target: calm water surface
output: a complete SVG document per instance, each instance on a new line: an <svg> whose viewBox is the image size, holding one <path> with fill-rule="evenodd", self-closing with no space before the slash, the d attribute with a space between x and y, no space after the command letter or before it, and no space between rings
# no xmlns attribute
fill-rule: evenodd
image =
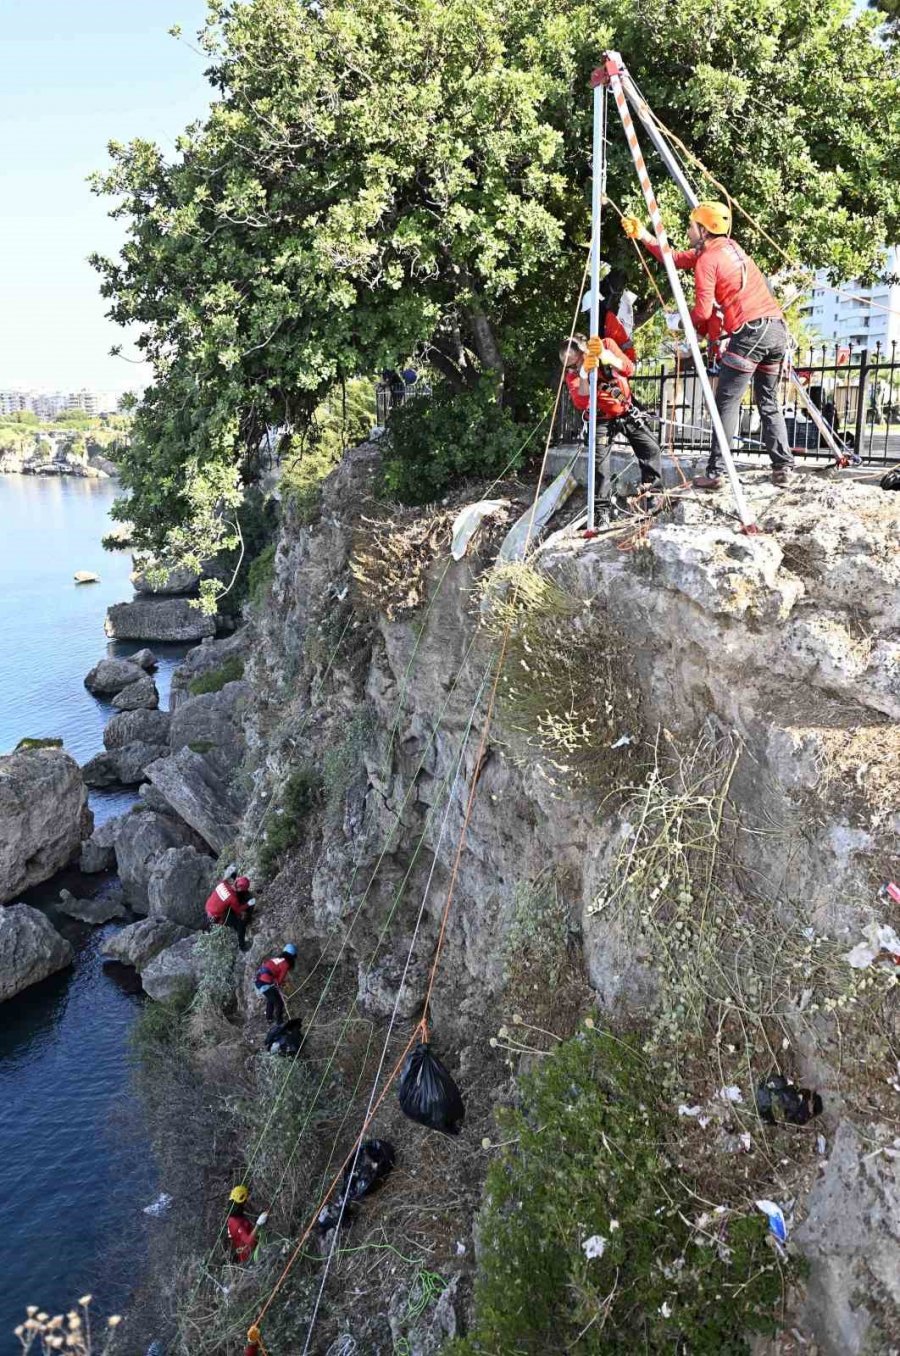
<svg viewBox="0 0 900 1356"><path fill-rule="evenodd" d="M0 1007L0 1155L2 1219L0 1230L0 1354L20 1351L11 1329L22 1319L26 1303L63 1313L78 1297L91 1291L104 1313L123 1307L140 1268L146 1222L141 1210L158 1191L140 1134L140 1111L129 1102L128 1032L140 1005L132 972L102 962L99 952L103 931L64 921L60 925L78 949L74 968L32 987ZM115 491L109 482L0 476L0 521L4 525L0 564L0 753L9 752L22 736L59 736L80 764L102 748L102 731L112 709L86 692L82 678L103 654L132 654L141 643L107 643L102 627L107 605L130 597L130 553L103 551L99 540L110 528L108 513ZM171 673L188 646L152 646L161 664L155 677L166 707ZM134 800L132 792L97 792L90 795L96 823L120 811ZM28 902L47 905L63 884L77 892L88 882L68 875L32 892ZM79 568L100 574L100 584L75 586L71 576Z"/></svg>

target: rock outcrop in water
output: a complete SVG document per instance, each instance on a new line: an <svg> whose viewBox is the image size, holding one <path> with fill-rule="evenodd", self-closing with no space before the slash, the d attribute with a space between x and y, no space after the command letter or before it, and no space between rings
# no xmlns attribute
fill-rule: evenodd
<svg viewBox="0 0 900 1356"><path fill-rule="evenodd" d="M118 694L128 686L144 681L146 677L145 668L129 659L103 658L90 670L84 680L85 685L93 695L108 698Z"/></svg>
<svg viewBox="0 0 900 1356"><path fill-rule="evenodd" d="M82 841L91 831L92 817L87 805L86 788L77 764L62 748L44 748L19 751L0 758L0 903L13 898L27 889L48 879L68 864L79 853Z"/></svg>
<svg viewBox="0 0 900 1356"><path fill-rule="evenodd" d="M114 604L108 609L105 625L106 634L113 640L145 640L165 642L178 642L195 641L215 634L216 626L213 618L205 615L184 597L143 596L133 601Z"/></svg>
<svg viewBox="0 0 900 1356"><path fill-rule="evenodd" d="M0 1002L7 1000L23 990L71 964L74 957L73 947L56 930L45 915L24 903L0 908Z"/></svg>

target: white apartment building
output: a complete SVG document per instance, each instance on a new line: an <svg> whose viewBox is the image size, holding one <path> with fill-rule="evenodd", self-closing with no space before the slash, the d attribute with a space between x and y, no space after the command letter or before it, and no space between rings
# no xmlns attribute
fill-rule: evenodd
<svg viewBox="0 0 900 1356"><path fill-rule="evenodd" d="M65 411L80 410L92 416L118 411L119 397L113 393L95 391L85 388L75 392L46 392L27 390L0 389L0 415L32 410L41 420L52 420Z"/></svg>
<svg viewBox="0 0 900 1356"><path fill-rule="evenodd" d="M873 287L865 287L855 282L843 283L837 290L827 286L827 276L823 272L816 275L816 282L801 310L807 324L816 334L819 341L827 345L850 346L857 351L864 348L872 351L880 344L881 351L889 356L894 342L900 347L900 285L877 284ZM889 274L900 274L900 245L889 249L884 271Z"/></svg>

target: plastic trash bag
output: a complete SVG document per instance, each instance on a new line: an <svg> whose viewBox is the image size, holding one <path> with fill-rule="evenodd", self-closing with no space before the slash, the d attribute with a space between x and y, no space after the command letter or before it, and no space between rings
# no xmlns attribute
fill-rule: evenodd
<svg viewBox="0 0 900 1356"><path fill-rule="evenodd" d="M302 1022L298 1017L273 1025L268 1031L264 1042L266 1050L273 1054L292 1057L298 1054L303 1042Z"/></svg>
<svg viewBox="0 0 900 1356"><path fill-rule="evenodd" d="M373 1139L364 1141L356 1158L355 1167L349 1163L344 1175L342 1191L348 1201L357 1201L377 1190L393 1169L396 1159L394 1147L387 1141Z"/></svg>
<svg viewBox="0 0 900 1356"><path fill-rule="evenodd" d="M806 1088L799 1088L780 1074L771 1076L759 1085L756 1092L756 1106L762 1120L769 1125L779 1124L775 1112L777 1106L784 1122L802 1126L821 1113L823 1104L820 1095Z"/></svg>
<svg viewBox="0 0 900 1356"><path fill-rule="evenodd" d="M431 1053L428 1043L420 1042L408 1055L400 1077L398 1096L401 1109L408 1118L435 1130L452 1135L459 1135L465 1115L465 1108L460 1091L443 1063Z"/></svg>

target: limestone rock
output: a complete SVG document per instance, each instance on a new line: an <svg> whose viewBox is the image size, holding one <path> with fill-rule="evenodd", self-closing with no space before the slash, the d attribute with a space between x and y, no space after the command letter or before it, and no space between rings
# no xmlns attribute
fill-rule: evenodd
<svg viewBox="0 0 900 1356"><path fill-rule="evenodd" d="M170 718L169 713L153 709L138 709L133 711L121 712L110 719L105 728L102 741L107 750L117 750L135 742L140 742L161 746L169 744Z"/></svg>
<svg viewBox="0 0 900 1356"><path fill-rule="evenodd" d="M172 806L178 815L189 825L218 853L237 837L240 825L240 804L200 755L184 747L175 754L149 765L147 773L150 780Z"/></svg>
<svg viewBox="0 0 900 1356"><path fill-rule="evenodd" d="M93 837L83 842L79 862L79 871L84 874L97 874L112 868L115 863L115 852L112 845L106 846L102 845Z"/></svg>
<svg viewBox="0 0 900 1356"><path fill-rule="evenodd" d="M0 909L0 1001L5 1001L26 988L71 964L74 958L74 949L55 929L43 913L22 903Z"/></svg>
<svg viewBox="0 0 900 1356"><path fill-rule="evenodd" d="M130 577L130 581L136 593L140 595L183 595L196 592L201 576L193 570L183 565L176 565L169 570L160 582L151 582L146 571L137 568Z"/></svg>
<svg viewBox="0 0 900 1356"><path fill-rule="evenodd" d="M227 782L244 759L246 748L241 722L241 714L249 695L249 685L241 680L226 684L220 691L192 697L180 703L171 716L170 745L172 753L186 747L201 753L212 770Z"/></svg>
<svg viewBox="0 0 900 1356"><path fill-rule="evenodd" d="M24 749L0 758L0 903L12 898L24 890L49 878L73 859L92 826L92 815L87 807L86 790L78 765L62 748Z"/></svg>
<svg viewBox="0 0 900 1356"><path fill-rule="evenodd" d="M145 965L141 972L142 984L148 996L158 1001L186 1003L195 995L198 986L200 974L200 961L196 955L197 935L179 941L158 952L156 956Z"/></svg>
<svg viewBox="0 0 900 1356"><path fill-rule="evenodd" d="M113 893L106 895L102 894L93 899L80 899L64 888L60 893L56 908L70 918L95 925L101 925L110 921L127 917L127 910L120 897Z"/></svg>
<svg viewBox="0 0 900 1356"><path fill-rule="evenodd" d="M774 539L762 536L744 536L725 527L694 528L672 524L659 527L649 535L648 546L653 559L653 582L682 593L705 611L735 618L754 618L776 620L787 616L803 592L803 583L780 572L784 552Z"/></svg>
<svg viewBox="0 0 900 1356"><path fill-rule="evenodd" d="M189 687L194 680L220 667L229 659L246 658L250 650L251 627L245 626L225 639L205 638L200 645L190 651L183 662L173 673L170 692L170 706L173 714L183 702L189 699Z"/></svg>
<svg viewBox="0 0 900 1356"><path fill-rule="evenodd" d="M193 847L169 848L155 859L153 873L148 883L149 917L168 920L195 931L204 927L206 921L204 905L218 878L215 858L198 853Z"/></svg>
<svg viewBox="0 0 900 1356"><path fill-rule="evenodd" d="M102 954L106 957L134 967L140 972L160 951L190 937L190 931L168 920L159 918L146 918L122 928L103 942Z"/></svg>
<svg viewBox="0 0 900 1356"><path fill-rule="evenodd" d="M144 782L139 787L138 794L144 808L151 810L164 815L174 815L175 811L162 794L149 782Z"/></svg>
<svg viewBox="0 0 900 1356"><path fill-rule="evenodd" d="M96 696L110 697L119 693L126 687L145 678L145 673L141 666L127 659L105 658L92 668L84 679L85 686Z"/></svg>
<svg viewBox="0 0 900 1356"><path fill-rule="evenodd" d="M198 640L215 634L215 621L192 606L187 599L176 597L142 597L134 601L112 605L108 610L105 625L106 634L114 639L127 639L178 642Z"/></svg>
<svg viewBox="0 0 900 1356"><path fill-rule="evenodd" d="M85 785L92 788L106 788L116 785L119 781L117 753L100 752L83 765L81 772Z"/></svg>
<svg viewBox="0 0 900 1356"><path fill-rule="evenodd" d="M186 825L172 817L145 810L138 810L121 817L117 824L115 839L115 849L119 875L128 901L135 912L146 914L149 910L149 883L158 858L169 849L189 845L192 837Z"/></svg>
<svg viewBox="0 0 900 1356"><path fill-rule="evenodd" d="M155 709L159 703L159 694L154 681L150 676L145 675L137 682L130 684L113 698L112 704L115 709L122 712L129 712L142 708Z"/></svg>
<svg viewBox="0 0 900 1356"><path fill-rule="evenodd" d="M388 1017L393 1013L399 987L402 981L411 939L407 938L398 944L396 952L368 968L362 963L359 968L358 1000L366 1011L377 1016ZM397 1012L399 1017L408 1019L420 1014L427 987L429 969L423 945L413 954L406 976Z"/></svg>
<svg viewBox="0 0 900 1356"><path fill-rule="evenodd" d="M152 651L148 648L143 648L134 653L130 658L132 662L139 664L145 671L150 672L154 670L158 667L158 662Z"/></svg>
<svg viewBox="0 0 900 1356"><path fill-rule="evenodd" d="M892 1146L893 1135L885 1132L879 1138L890 1154L879 1153L868 1135L864 1141L848 1120L838 1128L824 1172L809 1194L807 1215L792 1237L812 1265L807 1288L806 1317L827 1356L860 1356L865 1351L874 1350L873 1312L864 1299L874 1279L895 1314L900 1301L900 1268L896 1265L900 1249L900 1160ZM880 1335L885 1340L890 1334L884 1330Z"/></svg>

